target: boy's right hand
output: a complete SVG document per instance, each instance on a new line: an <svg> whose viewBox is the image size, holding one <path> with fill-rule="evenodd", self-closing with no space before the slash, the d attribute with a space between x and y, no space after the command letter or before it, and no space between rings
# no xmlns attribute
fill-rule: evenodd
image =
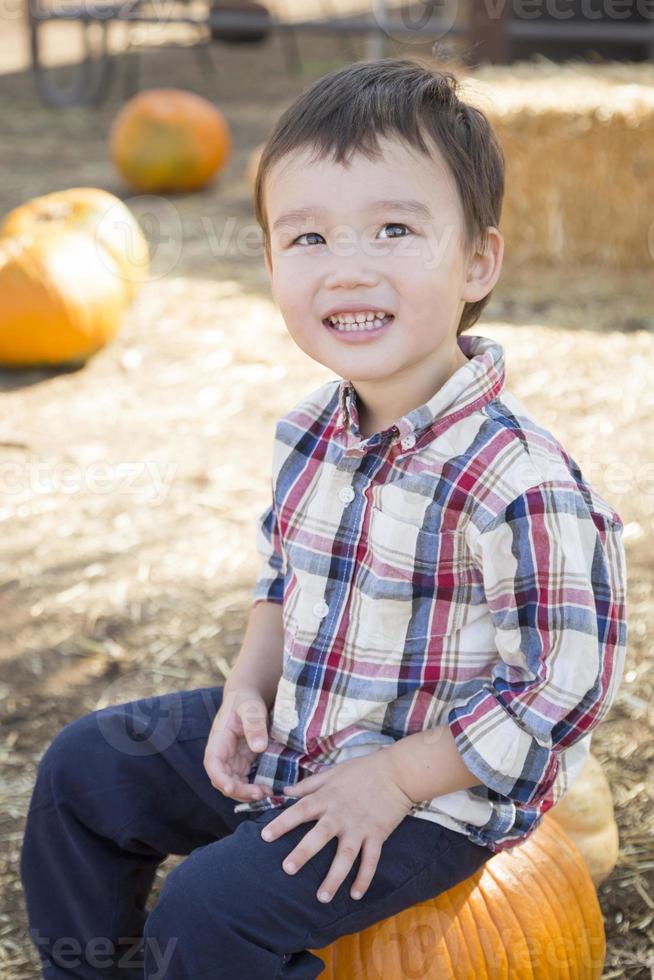
<svg viewBox="0 0 654 980"><path fill-rule="evenodd" d="M268 707L258 690L246 688L238 688L233 691L223 692L223 702L214 718L205 749L203 764L213 786L229 797L245 802L260 799L267 795L263 788L248 782L248 774L254 760L268 745Z"/></svg>

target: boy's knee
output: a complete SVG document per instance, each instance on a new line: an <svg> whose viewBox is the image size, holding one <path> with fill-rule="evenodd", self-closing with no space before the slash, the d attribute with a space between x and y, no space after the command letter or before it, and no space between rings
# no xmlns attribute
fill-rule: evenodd
<svg viewBox="0 0 654 980"><path fill-rule="evenodd" d="M45 779L51 787L62 782L66 783L68 774L75 775L76 781L90 770L89 758L92 742L98 738L99 731L94 717L96 713L91 712L68 723L55 735L43 754L38 764L38 777L42 783Z"/></svg>
<svg viewBox="0 0 654 980"><path fill-rule="evenodd" d="M153 941L165 941L171 937L179 940L190 939L194 929L201 928L199 910L206 906L198 892L199 883L189 880L187 860L168 872L162 886L160 894L154 907L148 914L144 927L144 936Z"/></svg>
<svg viewBox="0 0 654 980"><path fill-rule="evenodd" d="M151 935L189 935L194 932L203 933L206 928L215 928L217 922L226 924L233 914L238 921L245 918L248 905L252 908L254 901L243 901L237 875L230 873L229 860L222 862L210 856L212 844L199 848L167 873L157 903L145 922Z"/></svg>
<svg viewBox="0 0 654 980"><path fill-rule="evenodd" d="M92 711L72 720L61 728L47 747L38 764L32 806L78 797L86 791L97 790L124 767L125 754L113 730L118 714L113 708ZM109 712L113 717L109 723Z"/></svg>

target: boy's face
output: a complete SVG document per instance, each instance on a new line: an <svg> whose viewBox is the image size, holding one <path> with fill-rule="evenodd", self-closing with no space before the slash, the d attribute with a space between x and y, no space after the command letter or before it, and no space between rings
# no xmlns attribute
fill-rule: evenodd
<svg viewBox="0 0 654 980"><path fill-rule="evenodd" d="M436 359L441 363L460 363L463 356L456 342L456 331L465 302L484 298L499 275L502 255L501 237L495 229L492 240L495 260L464 252L464 218L455 181L438 149L432 143L432 160L395 139L381 138L382 156L374 162L357 153L347 167L326 158L310 164L311 151L305 150L279 160L268 173L264 194L271 239L271 261L265 256L273 294L293 339L309 356L351 381L396 383L404 388L415 380L420 388ZM377 330L337 331L325 318L332 312L342 311L383 312L393 316ZM413 209L401 204L374 204L378 201L407 201L417 202ZM291 213L308 208L306 216Z"/></svg>

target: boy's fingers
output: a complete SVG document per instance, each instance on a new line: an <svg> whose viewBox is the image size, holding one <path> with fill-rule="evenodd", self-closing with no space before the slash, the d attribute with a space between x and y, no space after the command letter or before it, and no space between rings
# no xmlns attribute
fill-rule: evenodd
<svg viewBox="0 0 654 980"><path fill-rule="evenodd" d="M224 789L229 781L229 778L225 772L221 769L217 768L213 762L205 762L205 769L209 777L212 784L215 788Z"/></svg>
<svg viewBox="0 0 654 980"><path fill-rule="evenodd" d="M204 767L212 783L217 788L222 789L231 781L233 783L233 774L226 768L225 761L218 756L207 752L204 759Z"/></svg>
<svg viewBox="0 0 654 980"><path fill-rule="evenodd" d="M239 712L242 721L244 733L247 743L252 751L261 752L267 747L268 741L267 727L268 713L265 704L257 699L253 699L243 704Z"/></svg>
<svg viewBox="0 0 654 980"><path fill-rule="evenodd" d="M258 798L260 794L260 790L239 776L228 772L222 767L219 760L213 759L205 759L205 769L210 779L211 784L217 789L227 795L245 801Z"/></svg>

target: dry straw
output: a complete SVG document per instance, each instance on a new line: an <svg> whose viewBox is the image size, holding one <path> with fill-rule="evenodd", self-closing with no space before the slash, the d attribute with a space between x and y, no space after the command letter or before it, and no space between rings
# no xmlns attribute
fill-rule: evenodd
<svg viewBox="0 0 654 980"><path fill-rule="evenodd" d="M533 261L555 265L575 263L623 269L651 267L654 260L654 187L651 176L654 166L654 64L592 65L574 62L559 66L545 61L509 67L486 67L469 74L462 82L466 97L487 112L498 132L507 158L507 188L501 228L507 241L506 263L517 267Z"/></svg>

